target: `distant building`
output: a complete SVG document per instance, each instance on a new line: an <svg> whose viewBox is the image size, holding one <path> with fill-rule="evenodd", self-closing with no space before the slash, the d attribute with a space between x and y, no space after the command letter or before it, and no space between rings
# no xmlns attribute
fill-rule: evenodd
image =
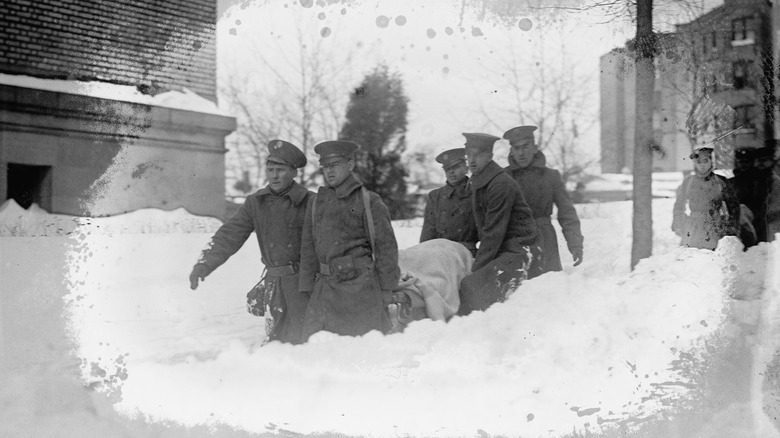
<svg viewBox="0 0 780 438"><path fill-rule="evenodd" d="M686 123L690 113L699 114L706 105L731 107L730 117L719 117L713 110L709 128L718 132L735 131L723 139L720 145L730 152L733 147L758 147L774 143L773 111L774 97L772 58L771 12L769 3L761 0L726 0L723 4L689 23L678 25L673 33L659 35L660 50L656 58L656 81L654 99L654 138L658 146L654 159L654 171L686 171L692 169L687 157L695 140ZM613 173L632 168L633 161L635 106L635 79L632 53L628 47L616 49L601 57L601 133L602 172Z"/></svg>
<svg viewBox="0 0 780 438"><path fill-rule="evenodd" d="M169 0L165 2L150 0L6 0L0 4L0 115L0 202L11 197L24 207L34 202L51 212L79 215L110 215L148 207L170 210L181 206L196 214L224 217L224 137L235 129L235 118L220 113L216 105L216 61L215 48L216 0Z"/></svg>

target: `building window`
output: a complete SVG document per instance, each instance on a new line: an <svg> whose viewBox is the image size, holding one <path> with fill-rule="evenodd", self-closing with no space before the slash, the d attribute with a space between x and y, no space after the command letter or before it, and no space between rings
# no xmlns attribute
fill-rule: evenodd
<svg viewBox="0 0 780 438"><path fill-rule="evenodd" d="M712 32L711 35L711 45L713 49L716 49L717 47L717 34L716 32Z"/></svg>
<svg viewBox="0 0 780 438"><path fill-rule="evenodd" d="M742 105L734 108L735 112L734 126L732 127L735 129L744 128L755 129L756 113L756 105Z"/></svg>
<svg viewBox="0 0 780 438"><path fill-rule="evenodd" d="M47 211L51 211L52 189L52 167L12 163L7 163L7 198L15 200L22 208L27 209L34 203Z"/></svg>
<svg viewBox="0 0 780 438"><path fill-rule="evenodd" d="M747 17L744 17L732 20L732 46L739 45L752 44L754 41L754 32L751 28L752 20Z"/></svg>
<svg viewBox="0 0 780 438"><path fill-rule="evenodd" d="M749 79L749 68L750 62L745 60L738 60L733 63L733 76L732 81L734 89L740 89L751 86Z"/></svg>
<svg viewBox="0 0 780 438"><path fill-rule="evenodd" d="M747 17L742 17L744 18L740 18L732 20L732 41L742 40L747 38Z"/></svg>
<svg viewBox="0 0 780 438"><path fill-rule="evenodd" d="M702 35L702 54L705 55L708 53L709 45L709 39L707 35Z"/></svg>
<svg viewBox="0 0 780 438"><path fill-rule="evenodd" d="M720 91L718 84L718 77L714 74L706 74L703 79L703 93L706 95L714 94Z"/></svg>

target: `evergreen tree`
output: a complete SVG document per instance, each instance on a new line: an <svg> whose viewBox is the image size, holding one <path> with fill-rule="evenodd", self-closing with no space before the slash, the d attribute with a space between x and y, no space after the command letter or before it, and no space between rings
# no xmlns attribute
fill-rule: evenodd
<svg viewBox="0 0 780 438"><path fill-rule="evenodd" d="M380 65L364 78L360 86L351 93L344 124L339 135L340 139L354 141L362 147L357 153L355 172L366 188L379 194L389 209L392 219L408 218L411 212L406 197L406 177L409 173L401 161L401 156L406 146L405 136L407 128L408 98L404 95L403 82L398 72L391 73L386 65Z"/></svg>

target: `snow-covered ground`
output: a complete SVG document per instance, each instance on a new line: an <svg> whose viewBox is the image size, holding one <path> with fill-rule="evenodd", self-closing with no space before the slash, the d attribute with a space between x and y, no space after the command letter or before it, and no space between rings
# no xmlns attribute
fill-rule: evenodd
<svg viewBox="0 0 780 438"><path fill-rule="evenodd" d="M780 436L768 415L777 383L765 366L773 361L780 334L780 280L777 273L779 244L763 244L744 253L737 241L725 238L717 252L677 248L677 237L670 232L672 199L654 200L654 256L629 270L631 206L628 202L577 205L585 237L585 262L575 269L561 240L565 269L524 283L507 302L448 323L423 321L412 324L404 333L385 336L373 332L357 339L317 333L307 345L262 344L263 321L245 312L245 294L263 270L254 238L193 293L186 277L219 222L178 211L145 210L110 218L77 218L49 214L34 207L27 211L8 201L0 212L0 436L244 436L248 433L374 436L579 436L590 433L608 436L691 436L682 432L648 435L652 422L668 423L692 409L708 417L697 423L701 436ZM414 245L420 233L420 220L393 223L401 249ZM736 338L747 353L735 358L750 366L716 382ZM744 393L729 393L726 404L711 400L745 377ZM74 382L79 375L88 389Z"/></svg>

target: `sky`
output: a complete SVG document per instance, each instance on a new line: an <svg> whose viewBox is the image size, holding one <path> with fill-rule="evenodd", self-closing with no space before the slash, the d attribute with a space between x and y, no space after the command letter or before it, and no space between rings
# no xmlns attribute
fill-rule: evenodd
<svg viewBox="0 0 780 438"><path fill-rule="evenodd" d="M343 70L351 71L351 79L342 84L346 96L368 71L381 62L402 73L410 103L409 124L407 136L408 150L439 151L463 145L462 132L487 131L499 135L519 122L506 116L499 108L507 104L505 97L510 90L499 87L494 78L511 43L519 53L527 53L522 68L559 65L560 54L565 56L568 64L590 77L591 111L595 118L598 110L598 58L612 48L623 44L632 32L630 25L617 20L606 22L598 12L581 12L575 15L562 12L539 12L529 9L505 23L492 16L480 17L479 12L467 7L462 15L459 4L445 1L350 2L346 5L321 6L317 4L307 7L291 1L270 1L265 4L261 2L245 2L226 10L219 21L217 30L218 66L221 75L237 70L243 72L252 69L253 50L262 50L272 58L277 45L295 44L296 23L305 23L304 30L339 49L350 50L359 40L365 50ZM594 154L598 151L598 126L588 131L582 145ZM483 109L504 127L500 130L486 125ZM247 45L249 40L261 41L257 49ZM538 52L540 46L547 47L542 59ZM262 81L263 76L255 76L251 80Z"/></svg>
<svg viewBox="0 0 780 438"><path fill-rule="evenodd" d="M556 10L552 1L484 2L489 4L512 5L515 9L504 14L482 14L481 2L465 2L443 0L425 1L400 0L389 2L355 0L342 2L269 0L265 1L223 1L219 3L221 13L217 28L218 70L221 78L238 71L249 76L249 82L263 83L265 74L253 74L258 52L279 66L284 63L275 53L292 53L298 27L307 36L321 40L334 59L342 59L346 52L357 50L358 57L342 64L338 78L343 103L365 74L381 61L402 74L410 104L407 150L427 153L431 157L444 150L464 145L463 132L486 132L501 136L505 130L524 122L505 110L514 101L512 88L500 77L511 50L520 55L520 80L526 88L532 86L533 69L569 70L584 79L584 114L581 126L589 126L581 132L577 148L588 158L598 158L600 153L598 117L599 105L599 57L616 47L622 47L636 32L628 15L611 16L602 9L579 8L585 1L562 2ZM656 28L669 31L673 22L692 18L691 10L707 10L722 2L709 0L687 2L691 7L683 8L680 2L656 2ZM502 140L497 143L495 156L499 164L505 164L508 143ZM540 102L525 102L524 105L536 105Z"/></svg>
<svg viewBox="0 0 780 438"><path fill-rule="evenodd" d="M763 244L744 253L733 237L722 240L718 251L679 248L670 227L673 198L654 201L654 255L629 272L631 203L577 204L585 239L585 261L575 269L561 239L563 270L525 282L505 303L448 322L415 322L403 333L384 337L376 332L353 338L320 333L302 347L273 343L263 346L263 321L245 312L245 293L257 279L259 252L254 237L193 293L186 276L220 221L194 216L181 209L171 212L149 209L107 218L80 218L49 214L36 207L24 210L10 200L0 207L0 310L0 386L0 435L5 437L54 436L196 437L288 434L408 437L497 436L563 437L573 432L598 434L614 426L662 437L670 426L683 436L776 437L778 424L765 414L780 408L773 395L780 385L767 368L780 341L780 277L776 269L780 245ZM419 220L393 222L400 249L414 247L420 232Z"/></svg>

